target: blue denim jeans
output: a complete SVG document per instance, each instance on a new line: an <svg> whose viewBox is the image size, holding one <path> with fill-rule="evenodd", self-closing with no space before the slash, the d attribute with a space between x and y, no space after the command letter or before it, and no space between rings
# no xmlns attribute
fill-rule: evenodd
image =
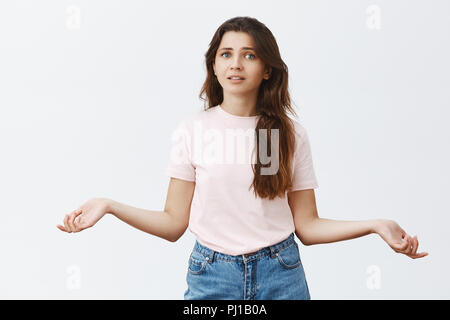
<svg viewBox="0 0 450 320"><path fill-rule="evenodd" d="M184 300L310 300L310 295L297 244L292 233L287 239L253 253L235 256L220 253L202 245L197 240L189 258L186 280L188 287L184 294Z"/></svg>

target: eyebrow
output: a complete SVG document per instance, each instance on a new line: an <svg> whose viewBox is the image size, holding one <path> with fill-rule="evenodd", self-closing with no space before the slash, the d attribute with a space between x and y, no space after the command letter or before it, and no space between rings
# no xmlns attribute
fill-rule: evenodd
<svg viewBox="0 0 450 320"><path fill-rule="evenodd" d="M251 47L243 47L239 50L251 50L255 51L255 49ZM219 51L226 50L231 50L232 52L233 48L227 47L219 49Z"/></svg>

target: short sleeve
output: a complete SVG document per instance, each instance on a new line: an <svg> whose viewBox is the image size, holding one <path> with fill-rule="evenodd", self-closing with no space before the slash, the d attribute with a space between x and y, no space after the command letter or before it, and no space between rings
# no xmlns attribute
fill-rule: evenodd
<svg viewBox="0 0 450 320"><path fill-rule="evenodd" d="M185 119L178 126L171 134L170 145L169 163L166 170L167 175L171 177L178 178L184 180L191 181L195 181L195 168L192 164L191 157L191 136Z"/></svg>
<svg viewBox="0 0 450 320"><path fill-rule="evenodd" d="M295 123L296 131L295 135L296 139L296 147L293 160L293 182L292 187L289 191L294 191L301 190L318 188L318 182L315 173L313 164L311 148L308 135L306 129L298 123Z"/></svg>

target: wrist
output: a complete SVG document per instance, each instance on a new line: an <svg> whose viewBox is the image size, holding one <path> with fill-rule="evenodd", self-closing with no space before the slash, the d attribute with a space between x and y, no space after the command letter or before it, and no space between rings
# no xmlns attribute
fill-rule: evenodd
<svg viewBox="0 0 450 320"><path fill-rule="evenodd" d="M381 220L382 219L373 219L375 220L370 220L370 225L369 230L370 228L370 233L376 233L378 234L380 224Z"/></svg>
<svg viewBox="0 0 450 320"><path fill-rule="evenodd" d="M114 206L115 201L114 200L106 198L104 198L105 214L109 214L114 215L115 209L114 211L115 205Z"/></svg>

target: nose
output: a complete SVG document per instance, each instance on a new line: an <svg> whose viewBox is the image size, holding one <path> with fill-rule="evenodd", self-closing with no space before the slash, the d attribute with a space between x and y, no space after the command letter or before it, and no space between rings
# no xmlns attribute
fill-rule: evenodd
<svg viewBox="0 0 450 320"><path fill-rule="evenodd" d="M241 69L242 67L242 65L239 55L236 55L232 61L231 64L231 69L235 70L236 69Z"/></svg>

